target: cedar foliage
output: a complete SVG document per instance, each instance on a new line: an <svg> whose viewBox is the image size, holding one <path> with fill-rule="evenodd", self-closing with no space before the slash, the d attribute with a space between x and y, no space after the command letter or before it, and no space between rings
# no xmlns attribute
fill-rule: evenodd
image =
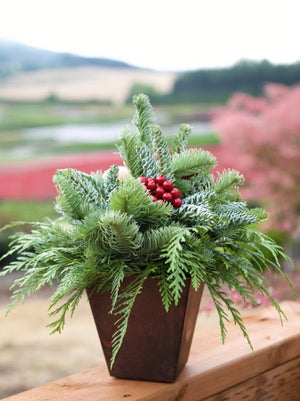
<svg viewBox="0 0 300 401"><path fill-rule="evenodd" d="M208 152L201 149L186 149L190 126L183 125L169 148L161 130L155 123L153 112L148 97L142 94L133 98L136 109L134 120L135 127L126 127L121 137L120 153L130 173L124 180L118 180L118 166L112 166L105 174L99 173L89 175L72 169L58 170L53 178L58 190L56 207L61 216L57 219L34 223L31 233L18 233L12 239L9 254L16 253L18 258L3 269L1 277L16 270L24 273L13 285L12 302L8 310L45 285L58 284L50 301L49 315L54 319L49 325L53 332L59 332L64 328L66 315L73 314L86 287L94 287L97 292L110 291L112 302L111 312L117 316L116 330L113 337L112 365L123 341L132 307L147 277L157 278L163 304L167 312L172 303L178 304L187 277L191 277L193 287L197 290L203 281L207 286L218 310L222 340L226 335L226 323L230 314L252 346L239 312L224 289L224 284L234 289L247 301L254 302L254 289L268 295L281 316L285 315L269 293L263 274L265 269L272 267L284 276L278 259L285 256L281 248L254 227L268 216L263 209L250 209L240 196L238 190L244 178L234 171L224 171L215 179L211 172L216 163L214 157ZM141 174L149 176L166 175L183 194L181 208L175 209L170 203L153 202L145 187L138 179ZM120 291L122 281L129 276L134 276L134 280L124 290Z"/></svg>

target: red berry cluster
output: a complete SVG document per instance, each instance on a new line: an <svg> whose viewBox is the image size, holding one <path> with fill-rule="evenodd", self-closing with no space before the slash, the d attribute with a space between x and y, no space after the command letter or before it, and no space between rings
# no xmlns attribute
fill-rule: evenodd
<svg viewBox="0 0 300 401"><path fill-rule="evenodd" d="M166 177L162 175L158 175L160 176L147 178L143 176L139 177L140 182L144 184L148 190L152 197L153 201L157 201L161 200L166 202L170 202L175 208L179 208L182 204L181 196L182 196L180 190L174 187L172 181L166 179Z"/></svg>

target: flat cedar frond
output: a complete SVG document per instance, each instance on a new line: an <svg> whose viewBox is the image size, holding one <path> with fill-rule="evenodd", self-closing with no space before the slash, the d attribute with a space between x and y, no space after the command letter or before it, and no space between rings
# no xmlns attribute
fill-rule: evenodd
<svg viewBox="0 0 300 401"><path fill-rule="evenodd" d="M227 331L225 326L225 322L229 320L228 315L224 309L224 305L230 313L233 319L234 323L239 326L251 349L253 350L253 347L244 324L240 313L238 309L234 305L233 301L231 300L226 292L219 289L216 286L209 284L208 287L209 290L217 310L219 318L219 322L220 326L222 341L224 343L226 336Z"/></svg>
<svg viewBox="0 0 300 401"><path fill-rule="evenodd" d="M285 254L280 246L272 239L263 233L251 227L249 227L246 234L248 239L247 245L251 244L253 252L259 253L256 259L257 264L262 271L267 268L271 267L288 282L292 290L294 290L293 284L290 279L280 267L281 260L286 260L292 264L292 260Z"/></svg>
<svg viewBox="0 0 300 401"><path fill-rule="evenodd" d="M172 158L171 165L171 169L176 179L202 173L208 173L216 164L215 157L210 153L202 149L189 149L179 154L174 154Z"/></svg>
<svg viewBox="0 0 300 401"><path fill-rule="evenodd" d="M199 289L200 285L206 281L206 273L207 266L211 263L213 259L212 257L213 255L206 246L207 240L206 242L203 237L196 249L196 250L191 247L191 249L187 248L185 251L185 258L184 262L191 278L193 287L196 291ZM198 256L201 255L201 257Z"/></svg>
<svg viewBox="0 0 300 401"><path fill-rule="evenodd" d="M176 270L179 258L183 249L182 244L186 242L187 238L191 237L192 235L191 231L185 227L177 226L179 227L174 227L174 231L172 236L169 242L163 247L162 251L161 256L166 262L169 266L168 270L171 272Z"/></svg>
<svg viewBox="0 0 300 401"><path fill-rule="evenodd" d="M61 332L65 324L66 317L68 312L72 316L78 303L82 296L86 288L93 287L97 282L97 291L100 292L105 288L109 278L94 266L89 263L89 261L85 260L84 256L82 253L81 258L77 257L76 260L65 269L64 274L54 294L50 299L49 314L50 317L59 316L56 320L52 322L48 325L52 330L51 334L57 332Z"/></svg>
<svg viewBox="0 0 300 401"><path fill-rule="evenodd" d="M111 367L113 366L115 359L120 348L122 344L127 329L129 317L136 298L141 291L144 283L149 273L147 270L144 273L137 277L128 285L125 288L119 295L115 307L115 315L120 316L116 322L116 330L113 335L112 342L112 354L110 363Z"/></svg>
<svg viewBox="0 0 300 401"><path fill-rule="evenodd" d="M59 318L56 320L47 325L47 327L48 327L52 330L50 334L53 334L57 332L60 333L63 329L65 325L67 313L69 312L71 316L72 316L81 298L84 291L84 289L78 290L77 288L76 292L72 293L66 301L59 307L52 311L51 310L53 307L53 302L50 306L49 310L49 314L50 318L52 316L59 315Z"/></svg>
<svg viewBox="0 0 300 401"><path fill-rule="evenodd" d="M138 152L138 145L141 145L142 143L139 132L137 130L130 127L126 127L123 131L120 138L122 143L118 147L119 152L125 164L131 173L133 177L138 177L142 175L143 168Z"/></svg>
<svg viewBox="0 0 300 401"><path fill-rule="evenodd" d="M181 296L182 288L184 287L187 274L187 269L184 261L185 259L183 244L191 238L192 234L189 229L179 226L168 243L164 246L161 253L161 257L165 259L165 263L168 265L167 270L170 290L174 299L175 304L176 306Z"/></svg>
<svg viewBox="0 0 300 401"><path fill-rule="evenodd" d="M155 124L156 120L148 96L144 95L145 94L141 94L133 97L133 103L136 109L135 116L134 114L133 122L136 126L140 133L141 141L145 144L151 149L152 147L151 126Z"/></svg>
<svg viewBox="0 0 300 401"><path fill-rule="evenodd" d="M125 276L126 265L124 261L122 259L120 262L111 273L111 292L112 306L110 311L111 315L114 311L117 301L118 301L119 293L120 288Z"/></svg>
<svg viewBox="0 0 300 401"><path fill-rule="evenodd" d="M168 274L166 270L167 269L161 268L159 272L158 279L159 279L158 283L158 287L161 295L162 301L162 303L166 311L167 313L173 301L173 296L172 291L170 287L170 283Z"/></svg>

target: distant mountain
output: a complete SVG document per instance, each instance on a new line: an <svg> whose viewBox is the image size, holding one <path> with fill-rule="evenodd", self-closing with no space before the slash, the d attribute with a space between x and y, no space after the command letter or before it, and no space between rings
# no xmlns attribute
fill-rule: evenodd
<svg viewBox="0 0 300 401"><path fill-rule="evenodd" d="M26 45L16 42L8 41L0 39L0 76L4 77L13 73L23 71L29 71L45 69L72 67L93 66L115 68L136 69L138 68L124 62L105 58L95 58L85 57L69 53L61 53L42 49Z"/></svg>

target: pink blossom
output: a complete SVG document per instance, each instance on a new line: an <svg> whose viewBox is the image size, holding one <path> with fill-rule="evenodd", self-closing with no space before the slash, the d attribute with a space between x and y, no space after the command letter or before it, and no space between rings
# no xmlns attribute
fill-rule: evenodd
<svg viewBox="0 0 300 401"><path fill-rule="evenodd" d="M243 190L243 196L252 201L261 202L266 205L272 215L269 224L269 228L277 228L292 233L297 227L298 210L300 202L300 84L289 88L283 85L267 83L264 88L264 96L260 98L255 98L247 94L237 93L228 101L226 107L217 110L214 116L214 124L217 131L220 135L223 147L223 151L220 157L220 162L238 170L246 176L247 184Z"/></svg>

